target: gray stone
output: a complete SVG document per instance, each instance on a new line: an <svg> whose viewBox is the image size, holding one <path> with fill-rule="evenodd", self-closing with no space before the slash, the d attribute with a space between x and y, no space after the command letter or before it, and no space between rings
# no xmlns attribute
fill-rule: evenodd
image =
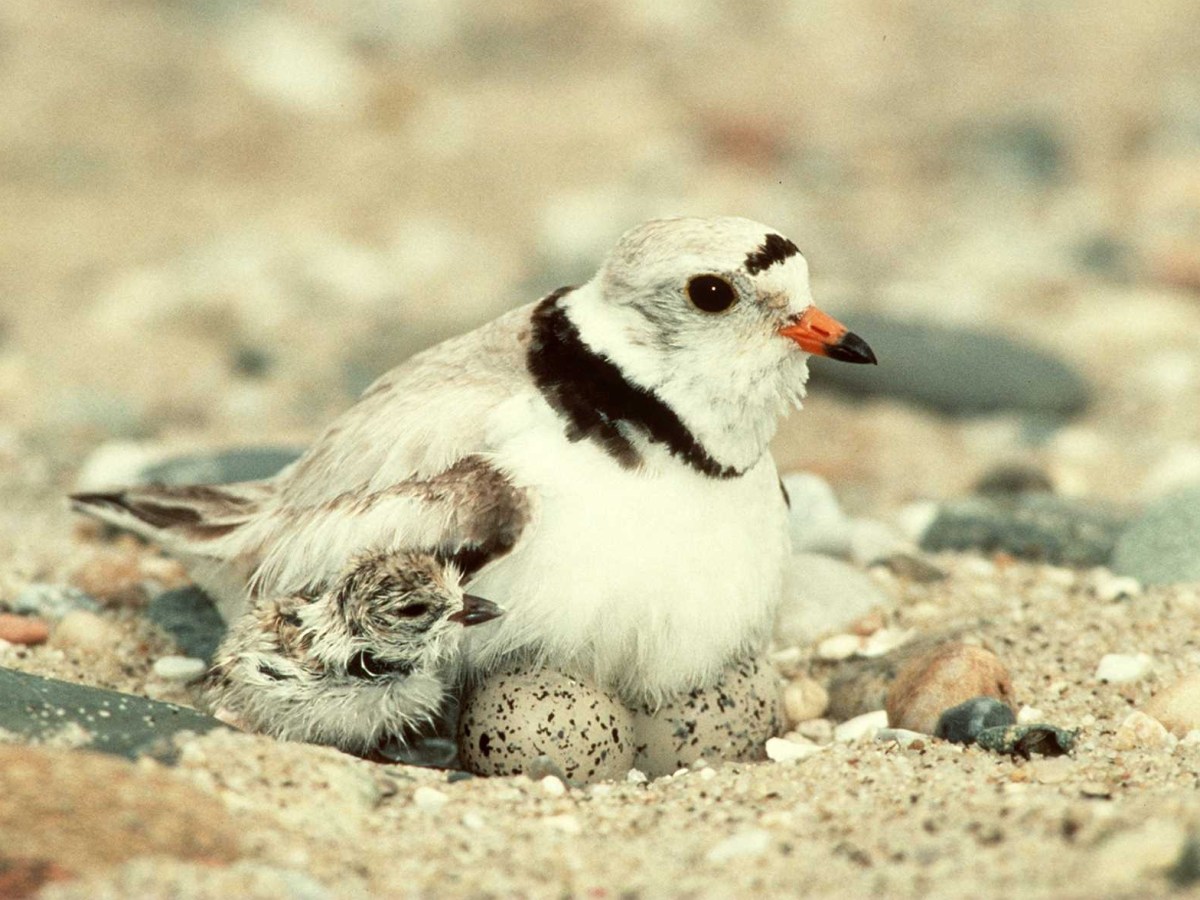
<svg viewBox="0 0 1200 900"><path fill-rule="evenodd" d="M222 484L257 480L271 477L298 458L303 451L288 447L250 447L171 458L148 466L142 471L140 481L147 483L158 483L170 485L197 484Z"/></svg>
<svg viewBox="0 0 1200 900"><path fill-rule="evenodd" d="M189 708L98 688L46 678L0 667L0 730L32 743L53 742L61 738L65 729L73 729L80 740L71 743L92 750L134 759L141 755L149 755L167 762L173 761L176 753L170 738L183 731L202 733L227 726L215 719Z"/></svg>
<svg viewBox="0 0 1200 900"><path fill-rule="evenodd" d="M954 743L969 744L974 742L983 729L993 727L1004 727L1015 723L1015 716L1009 705L993 697L979 696L966 701L944 711L939 718L934 731L935 736Z"/></svg>
<svg viewBox="0 0 1200 900"><path fill-rule="evenodd" d="M1016 557L1059 565L1094 566L1107 564L1125 523L1124 518L1110 509L1050 495L1033 493L1006 497L973 497L947 502L940 507L937 516L921 538L921 548L929 552L975 550L987 553L1004 552Z"/></svg>
<svg viewBox="0 0 1200 900"><path fill-rule="evenodd" d="M15 598L7 604L11 611L20 615L33 615L52 620L60 619L72 610L99 611L100 605L93 597L78 589L70 586L45 583L31 583L21 590Z"/></svg>
<svg viewBox="0 0 1200 900"><path fill-rule="evenodd" d="M148 618L171 635L179 648L186 655L210 662L224 635L226 625L213 602L205 593L195 586L189 586L161 593L150 602L146 610Z"/></svg>
<svg viewBox="0 0 1200 900"><path fill-rule="evenodd" d="M1165 496L1148 507L1120 536L1113 555L1111 568L1118 574L1134 577L1144 585L1200 581L1200 484Z"/></svg>
<svg viewBox="0 0 1200 900"><path fill-rule="evenodd" d="M891 397L951 415L970 415L1009 411L1062 417L1081 411L1089 400L1090 390L1081 375L1052 353L1017 342L1000 334L897 319L877 314L857 313L846 317L855 331L871 345L880 361L878 366L850 366L818 360L812 366L815 390L834 388L850 394Z"/></svg>

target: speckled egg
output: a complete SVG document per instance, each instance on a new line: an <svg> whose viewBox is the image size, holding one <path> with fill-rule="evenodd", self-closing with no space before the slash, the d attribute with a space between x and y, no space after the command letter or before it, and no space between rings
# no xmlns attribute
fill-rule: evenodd
<svg viewBox="0 0 1200 900"><path fill-rule="evenodd" d="M730 666L712 687L694 690L673 702L655 709L643 708L634 711L635 767L652 777L666 775L701 758L710 761L756 761L765 759L765 741L781 732L783 723L780 680L775 668L767 662L751 658Z"/></svg>
<svg viewBox="0 0 1200 900"><path fill-rule="evenodd" d="M560 768L570 782L583 783L624 777L633 764L632 715L617 699L587 684L552 670L515 667L488 677L466 695L459 720L458 739L461 765L468 771L484 776L522 774L537 757L546 756Z"/></svg>

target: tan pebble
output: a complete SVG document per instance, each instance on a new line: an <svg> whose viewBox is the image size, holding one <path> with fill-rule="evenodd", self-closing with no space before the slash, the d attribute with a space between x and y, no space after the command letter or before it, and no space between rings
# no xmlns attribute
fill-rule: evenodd
<svg viewBox="0 0 1200 900"><path fill-rule="evenodd" d="M1117 750L1148 749L1161 749L1169 743L1170 734L1161 722L1140 711L1134 711L1127 716L1115 733L1114 742Z"/></svg>
<svg viewBox="0 0 1200 900"><path fill-rule="evenodd" d="M1176 682L1153 696L1145 705L1144 712L1160 722L1174 735L1181 738L1193 730L1200 729L1200 673L1194 673Z"/></svg>
<svg viewBox="0 0 1200 900"><path fill-rule="evenodd" d="M818 744L825 744L833 741L834 724L827 718L818 718L799 723L796 727L796 732L803 738Z"/></svg>
<svg viewBox="0 0 1200 900"><path fill-rule="evenodd" d="M54 627L50 640L52 646L62 649L71 649L85 653L97 653L109 651L120 643L122 635L120 629L113 623L97 614L82 610L75 610L66 614Z"/></svg>
<svg viewBox="0 0 1200 900"><path fill-rule="evenodd" d="M6 641L12 644L33 645L44 643L49 635L49 627L46 621L36 617L2 613L0 617L0 640Z"/></svg>
<svg viewBox="0 0 1200 900"><path fill-rule="evenodd" d="M822 684L813 679L802 677L792 680L785 688L783 694L784 711L788 722L792 725L818 718L824 714L829 702L829 693Z"/></svg>
<svg viewBox="0 0 1200 900"><path fill-rule="evenodd" d="M110 548L106 547L80 565L72 574L70 580L73 585L91 596L104 600L125 600L134 601L143 599L142 584L144 577L142 570L141 559L144 549L141 545L121 542Z"/></svg>
<svg viewBox="0 0 1200 900"><path fill-rule="evenodd" d="M875 610L861 617L850 626L850 629L854 634L865 637L873 634L883 628L884 624L884 617L882 611Z"/></svg>
<svg viewBox="0 0 1200 900"><path fill-rule="evenodd" d="M933 735L942 712L978 696L992 697L1014 707L1013 687L1007 669L993 653L983 648L955 642L941 645L910 660L901 670L888 690L886 702L889 726Z"/></svg>
<svg viewBox="0 0 1200 900"><path fill-rule="evenodd" d="M857 653L861 645L861 639L855 634L838 634L824 639L817 645L816 654L821 660L836 661L847 659Z"/></svg>

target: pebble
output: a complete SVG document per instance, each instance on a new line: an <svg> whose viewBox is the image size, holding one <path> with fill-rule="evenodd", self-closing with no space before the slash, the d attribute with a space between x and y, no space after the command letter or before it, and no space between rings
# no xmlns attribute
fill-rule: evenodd
<svg viewBox="0 0 1200 900"><path fill-rule="evenodd" d="M1017 724L1030 724L1045 721L1045 714L1041 709L1023 704L1018 711L1016 717Z"/></svg>
<svg viewBox="0 0 1200 900"><path fill-rule="evenodd" d="M1142 585L1136 578L1115 575L1111 570L1099 566L1090 573L1087 583L1088 588L1097 599L1107 603L1137 597L1142 593Z"/></svg>
<svg viewBox="0 0 1200 900"><path fill-rule="evenodd" d="M1200 581L1200 500L1200 485L1170 493L1150 505L1120 536L1112 556L1112 568L1115 573L1132 577L1147 585Z"/></svg>
<svg viewBox="0 0 1200 900"><path fill-rule="evenodd" d="M413 805L418 809L430 813L437 813L448 803L450 798L444 793L426 785L420 785L414 791L412 797Z"/></svg>
<svg viewBox="0 0 1200 900"><path fill-rule="evenodd" d="M543 792L548 796L554 798L565 796L567 790L564 782L554 775L547 775L540 779L539 783Z"/></svg>
<svg viewBox="0 0 1200 900"><path fill-rule="evenodd" d="M1122 516L1098 504L1058 497L1054 495L1033 493L1002 497L971 497L948 501L940 506L937 517L922 536L920 547L927 552L976 550L988 553L1002 552L1018 558L1074 567L1107 565L1126 524Z"/></svg>
<svg viewBox="0 0 1200 900"><path fill-rule="evenodd" d="M854 321L855 332L867 339L886 366L886 378L871 367L837 366L813 366L812 379L814 390L834 387L852 395L888 396L950 415L973 415L1009 410L1060 416L1072 415L1087 405L1091 392L1087 382L1073 368L1052 353L1013 340L1001 334L858 312Z"/></svg>
<svg viewBox="0 0 1200 900"><path fill-rule="evenodd" d="M833 740L842 743L850 743L865 739L872 739L880 729L888 727L888 715L886 710L878 710L860 715L836 725L833 731Z"/></svg>
<svg viewBox="0 0 1200 900"><path fill-rule="evenodd" d="M941 716L945 711L978 697L996 698L1009 707L1013 705L1013 689L1007 669L994 654L983 648L958 642L938 646L909 660L901 669L888 690L886 702L888 725L929 734L935 734Z"/></svg>
<svg viewBox="0 0 1200 900"><path fill-rule="evenodd" d="M1161 723L1174 735L1181 738L1200 728L1200 673L1193 673L1172 684L1154 695L1145 705L1144 712Z"/></svg>
<svg viewBox="0 0 1200 900"><path fill-rule="evenodd" d="M184 655L210 662L225 633L226 627L225 622L211 599L198 587L191 586L163 592L152 599L146 609L147 617L170 635Z"/></svg>
<svg viewBox="0 0 1200 900"><path fill-rule="evenodd" d="M50 629L46 621L38 617L19 615L8 613L0 613L0 639L9 643L29 646L45 643L49 637Z"/></svg>
<svg viewBox="0 0 1200 900"><path fill-rule="evenodd" d="M179 732L201 733L225 726L217 720L188 708L121 693L0 668L0 730L13 733L30 742L52 740L65 726L73 725L85 732L87 749L134 759L143 754L150 754L163 761L173 761L179 754L169 740Z"/></svg>
<svg viewBox="0 0 1200 900"><path fill-rule="evenodd" d="M797 741L785 738L773 737L767 740L765 746L767 758L775 762L786 762L806 758L821 750L822 746L805 741Z"/></svg>
<svg viewBox="0 0 1200 900"><path fill-rule="evenodd" d="M790 582L776 619L775 637L779 646L797 646L811 644L823 635L843 630L875 608L890 605L890 599L869 575L840 560L813 553L798 553L793 555L790 566Z"/></svg>
<svg viewBox="0 0 1200 900"><path fill-rule="evenodd" d="M68 649L85 654L96 655L109 652L120 644L123 634L118 626L101 615L84 610L75 610L68 613L55 625L50 638L51 645L61 649Z"/></svg>
<svg viewBox="0 0 1200 900"><path fill-rule="evenodd" d="M718 864L750 857L759 857L767 853L773 843L771 833L763 829L747 829L736 833L718 843L709 850L705 858L710 863Z"/></svg>
<svg viewBox="0 0 1200 900"><path fill-rule="evenodd" d="M1016 718L1011 707L993 697L982 696L971 699L944 711L939 718L933 733L937 737L954 743L969 744L975 742L980 732L986 728L1007 726L1015 723Z"/></svg>
<svg viewBox="0 0 1200 900"><path fill-rule="evenodd" d="M31 583L23 588L9 605L12 612L24 615L34 615L56 620L73 610L78 609L94 612L100 609L99 603L91 596L72 586L43 583Z"/></svg>
<svg viewBox="0 0 1200 900"><path fill-rule="evenodd" d="M1160 749L1168 745L1171 739L1170 733L1162 723L1143 712L1135 710L1128 715L1117 729L1114 738L1114 745L1119 750L1148 749Z"/></svg>
<svg viewBox="0 0 1200 900"><path fill-rule="evenodd" d="M1099 681L1114 684L1122 684L1134 682L1142 678L1150 672L1152 665L1151 657L1145 653L1129 654L1114 654L1104 654L1097 667L1094 677Z"/></svg>
<svg viewBox="0 0 1200 900"><path fill-rule="evenodd" d="M822 684L811 678L802 677L793 680L785 686L783 693L783 703L785 715L789 725L794 726L799 723L818 718L828 709L829 693Z"/></svg>
<svg viewBox="0 0 1200 900"><path fill-rule="evenodd" d="M819 744L827 744L833 740L834 726L828 718L819 718L798 723L794 729L799 736L808 741Z"/></svg>
<svg viewBox="0 0 1200 900"><path fill-rule="evenodd" d="M912 747L916 749L923 747L928 735L906 729L894 728L881 728L876 733L874 739L876 743L883 743L894 742L905 748Z"/></svg>
<svg viewBox="0 0 1200 900"><path fill-rule="evenodd" d="M980 476L973 487L973 493L981 495L991 495L1008 496L1027 493L1053 493L1054 487L1051 478L1040 468L1024 463L1017 462L1001 464L990 469Z"/></svg>
<svg viewBox="0 0 1200 900"><path fill-rule="evenodd" d="M824 639L817 645L815 654L819 659L829 661L838 661L847 659L857 654L862 644L862 640L858 635L850 634L837 634Z"/></svg>
<svg viewBox="0 0 1200 900"><path fill-rule="evenodd" d="M190 682L200 677L207 670L207 665L204 660L192 657L171 655L159 658L154 663L152 669L155 675L167 681Z"/></svg>

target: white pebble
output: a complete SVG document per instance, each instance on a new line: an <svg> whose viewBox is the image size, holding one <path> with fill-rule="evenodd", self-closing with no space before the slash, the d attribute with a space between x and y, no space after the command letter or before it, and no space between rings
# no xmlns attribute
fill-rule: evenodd
<svg viewBox="0 0 1200 900"><path fill-rule="evenodd" d="M1107 602L1112 602L1122 599L1135 597L1141 594L1142 586L1137 579L1126 576L1118 576L1106 568L1096 568L1089 574L1088 585L1091 591L1097 599Z"/></svg>
<svg viewBox="0 0 1200 900"><path fill-rule="evenodd" d="M1026 705L1023 705L1017 713L1016 719L1018 724L1028 724L1041 723L1046 721L1044 712L1037 708Z"/></svg>
<svg viewBox="0 0 1200 900"><path fill-rule="evenodd" d="M566 792L566 788L564 784L557 776L551 775L547 775L540 780L540 784L542 789L545 794L551 797L560 797L564 796Z"/></svg>
<svg viewBox="0 0 1200 900"><path fill-rule="evenodd" d="M710 768L706 768L699 771L698 776L702 781L707 781L716 777L716 773L715 769ZM1200 731L1195 733L1200 735Z"/></svg>
<svg viewBox="0 0 1200 900"><path fill-rule="evenodd" d="M1150 671L1152 659L1145 653L1131 654L1107 654L1101 658L1095 673L1095 678L1100 681L1115 684L1129 683L1140 679Z"/></svg>
<svg viewBox="0 0 1200 900"><path fill-rule="evenodd" d="M857 652L861 657L878 657L886 654L910 641L916 633L914 629L881 628L862 640L861 645Z"/></svg>
<svg viewBox="0 0 1200 900"><path fill-rule="evenodd" d="M1130 713L1118 728L1114 736L1115 747L1120 750L1145 749L1160 749L1173 742L1173 738L1162 723L1140 711L1135 711Z"/></svg>
<svg viewBox="0 0 1200 900"><path fill-rule="evenodd" d="M447 795L436 789L423 785L416 788L413 794L413 803L416 808L426 812L435 813L441 810L450 799Z"/></svg>
<svg viewBox="0 0 1200 900"><path fill-rule="evenodd" d="M834 726L834 741L848 743L863 739L871 739L877 731L888 726L887 710L876 710L853 718Z"/></svg>
<svg viewBox="0 0 1200 900"><path fill-rule="evenodd" d="M627 774L626 781L633 784L644 784L648 782L648 778L641 770L632 767Z"/></svg>
<svg viewBox="0 0 1200 900"><path fill-rule="evenodd" d="M874 740L878 743L894 742L906 748L916 741L926 742L930 739L928 735L902 728L882 728L875 733Z"/></svg>
<svg viewBox="0 0 1200 900"><path fill-rule="evenodd" d="M768 758L775 762L786 762L806 758L822 749L820 745L796 742L782 738L774 737L767 740L765 747Z"/></svg>
<svg viewBox="0 0 1200 900"><path fill-rule="evenodd" d="M755 857L761 856L769 850L772 840L770 832L762 829L747 829L734 834L712 847L706 855L706 860L711 863L722 863L736 858Z"/></svg>
<svg viewBox="0 0 1200 900"><path fill-rule="evenodd" d="M174 655L167 655L156 660L152 667L155 675L167 681L189 682L201 676L205 671L207 667L204 661L197 658Z"/></svg>
<svg viewBox="0 0 1200 900"><path fill-rule="evenodd" d="M861 640L857 635L849 634L838 634L827 638L820 642L816 649L816 654L820 659L830 661L838 661L847 659L859 651Z"/></svg>

